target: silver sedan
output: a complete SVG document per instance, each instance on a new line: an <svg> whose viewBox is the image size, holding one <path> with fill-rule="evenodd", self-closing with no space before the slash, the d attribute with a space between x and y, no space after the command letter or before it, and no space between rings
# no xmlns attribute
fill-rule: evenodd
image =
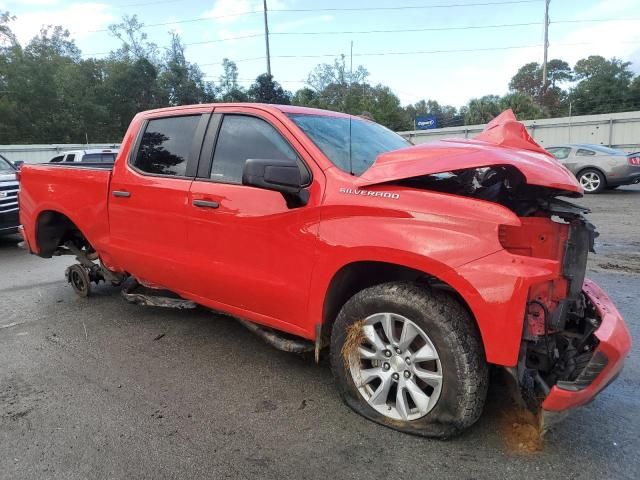
<svg viewBox="0 0 640 480"><path fill-rule="evenodd" d="M547 151L574 174L586 193L598 193L606 189L613 189L619 186L636 183L640 183L640 154L629 154L623 151L606 147L601 145L583 144L567 144L548 147Z"/></svg>

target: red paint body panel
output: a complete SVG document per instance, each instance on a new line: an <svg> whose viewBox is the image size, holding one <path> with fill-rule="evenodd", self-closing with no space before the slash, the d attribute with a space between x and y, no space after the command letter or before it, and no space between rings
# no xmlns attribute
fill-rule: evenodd
<svg viewBox="0 0 640 480"><path fill-rule="evenodd" d="M595 333L599 343L594 353L601 352L606 356L608 363L604 369L588 387L579 391L568 391L554 386L542 404L543 409L556 412L574 408L588 403L601 391L613 381L623 368L625 359L631 347L631 338L627 328L618 310L603 290L596 284L589 280L585 280L583 290L595 307L601 319L601 324Z"/></svg>
<svg viewBox="0 0 640 480"><path fill-rule="evenodd" d="M560 243L563 234L543 220L518 218L511 210L493 202L382 183L437 172L492 165L510 165L520 170L528 182L581 195L575 178L509 122L501 137L499 124L484 141L446 141L385 153L359 178L338 170L285 113L341 116L345 114L289 106L220 104L155 110L137 115L127 132L111 177L110 172L55 166L25 166L22 171L21 214L28 245L37 254L36 229L38 217L45 210L56 210L68 216L85 235L108 267L133 274L146 282L167 288L200 304L313 340L324 317L325 299L333 278L342 268L355 262L376 261L409 267L446 282L463 298L477 321L489 363L515 366L522 338L526 302L531 292L551 281L553 293L548 301L562 294ZM262 118L272 124L298 153L312 173L309 204L300 208L288 209L281 194L251 187L212 182L205 179L183 179L141 175L126 163L142 124L147 118L209 112L218 113L244 113ZM503 229L524 227L529 233L508 237L515 243L504 245ZM216 210L198 209L192 205L193 199L219 202ZM526 246L531 233L554 237ZM113 190L128 190L130 198L112 197Z"/></svg>
<svg viewBox="0 0 640 480"><path fill-rule="evenodd" d="M63 213L76 224L82 226L83 232L96 248L108 250L110 236L107 204L109 183L111 172L106 170L67 166L61 165L28 165L21 173L21 184L28 187L20 189L20 219L29 245L36 254L39 250L36 238L35 221L44 211L53 211Z"/></svg>

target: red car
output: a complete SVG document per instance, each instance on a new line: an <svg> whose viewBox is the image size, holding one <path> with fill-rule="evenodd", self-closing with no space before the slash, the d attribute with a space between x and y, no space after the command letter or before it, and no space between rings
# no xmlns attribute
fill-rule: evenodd
<svg viewBox="0 0 640 480"><path fill-rule="evenodd" d="M597 233L584 216L587 210L557 197L583 196L574 176L532 140L510 111L502 114L475 140L448 140L413 147L396 134L373 122L339 113L298 107L249 104L214 104L146 111L134 117L113 168L61 164L23 166L20 199L22 233L30 251L45 258L61 254L74 254L81 262L68 271L69 280L79 293L88 294L90 282L136 280L146 287L173 291L177 304L185 300L236 316L275 346L293 351L330 349L331 364L340 394L349 406L366 417L400 431L445 438L466 429L479 418L485 401L489 365L506 367L528 398L547 411L561 411L587 403L619 374L631 343L627 329L615 306L598 286L585 278L587 255Z"/></svg>

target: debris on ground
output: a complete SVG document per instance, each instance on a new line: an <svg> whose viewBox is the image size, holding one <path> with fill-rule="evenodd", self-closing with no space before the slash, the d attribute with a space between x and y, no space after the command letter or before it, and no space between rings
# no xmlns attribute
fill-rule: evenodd
<svg viewBox="0 0 640 480"><path fill-rule="evenodd" d="M508 450L513 452L531 454L543 451L543 436L541 431L539 418L527 409L515 404L510 407L505 407L502 412L500 425L502 437L506 444Z"/></svg>

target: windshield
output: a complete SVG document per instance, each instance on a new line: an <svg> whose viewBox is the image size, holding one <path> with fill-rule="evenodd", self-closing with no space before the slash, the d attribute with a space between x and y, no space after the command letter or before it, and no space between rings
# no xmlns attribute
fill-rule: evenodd
<svg viewBox="0 0 640 480"><path fill-rule="evenodd" d="M7 160L0 156L0 174L4 174L15 173L15 169L13 167Z"/></svg>
<svg viewBox="0 0 640 480"><path fill-rule="evenodd" d="M346 172L350 172L356 175L360 175L372 165L379 154L390 151L410 146L411 144L399 135L380 125L366 120L351 119L351 126L349 118L318 115L294 114L289 114L289 116L303 132L309 136L314 143L334 165ZM351 132L351 142L349 142L350 130Z"/></svg>

